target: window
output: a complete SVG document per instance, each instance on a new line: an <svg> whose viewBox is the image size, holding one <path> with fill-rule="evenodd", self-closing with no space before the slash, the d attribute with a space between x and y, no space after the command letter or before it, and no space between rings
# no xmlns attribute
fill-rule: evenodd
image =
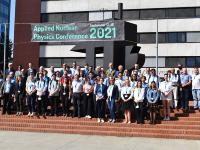
<svg viewBox="0 0 200 150"><path fill-rule="evenodd" d="M158 42L161 43L167 43L166 34L167 33L159 33L158 36Z"/></svg>
<svg viewBox="0 0 200 150"><path fill-rule="evenodd" d="M41 17L41 22L50 22L54 23L59 22L57 23L62 23L62 14L42 14Z"/></svg>
<svg viewBox="0 0 200 150"><path fill-rule="evenodd" d="M187 42L200 42L200 33L198 32L194 33L196 32L188 32L187 35Z"/></svg>
<svg viewBox="0 0 200 150"><path fill-rule="evenodd" d="M145 33L147 34L143 33L141 34L140 35L140 43L155 43L156 41L156 34L154 33Z"/></svg>
<svg viewBox="0 0 200 150"><path fill-rule="evenodd" d="M140 19L148 19L161 18L165 18L165 9L157 9L153 10L141 10L140 13Z"/></svg>
<svg viewBox="0 0 200 150"><path fill-rule="evenodd" d="M180 32L178 32L177 35L177 43L182 43L186 42L186 33Z"/></svg>
<svg viewBox="0 0 200 150"><path fill-rule="evenodd" d="M166 66L164 67L177 67L178 64L183 64L181 65L185 66L185 58L177 57L166 57L165 62Z"/></svg>
<svg viewBox="0 0 200 150"><path fill-rule="evenodd" d="M186 60L186 67L195 67L196 63L195 62L195 57L187 57Z"/></svg>
<svg viewBox="0 0 200 150"><path fill-rule="evenodd" d="M61 66L61 59L59 58L40 58L40 65L46 67L51 67L49 66L54 65L54 67L56 67L60 68Z"/></svg>
<svg viewBox="0 0 200 150"><path fill-rule="evenodd" d="M196 17L200 17L200 8L196 8Z"/></svg>
<svg viewBox="0 0 200 150"><path fill-rule="evenodd" d="M79 66L84 67L82 66L86 64L86 59L84 58L64 58L63 61L63 63L65 63L69 65L70 67L74 61L75 62L77 63L77 65L81 65Z"/></svg>
<svg viewBox="0 0 200 150"><path fill-rule="evenodd" d="M179 8L173 9L175 8L171 9L167 9L167 13L166 17L169 18L178 18L191 17L195 17L195 8Z"/></svg>
<svg viewBox="0 0 200 150"><path fill-rule="evenodd" d="M168 42L171 43L177 43L177 33L168 33Z"/></svg>
<svg viewBox="0 0 200 150"><path fill-rule="evenodd" d="M63 23L74 22L88 21L88 19L89 13L87 12L77 12L75 13L64 13L63 16Z"/></svg>
<svg viewBox="0 0 200 150"><path fill-rule="evenodd" d="M89 21L95 21L100 20L111 19L113 15L111 11L107 12L109 11L104 11L106 12L89 12Z"/></svg>
<svg viewBox="0 0 200 150"><path fill-rule="evenodd" d="M139 10L125 10L127 11L123 11L123 19L128 20L135 19L139 19Z"/></svg>
<svg viewBox="0 0 200 150"><path fill-rule="evenodd" d="M196 57L196 67L200 67L200 57Z"/></svg>

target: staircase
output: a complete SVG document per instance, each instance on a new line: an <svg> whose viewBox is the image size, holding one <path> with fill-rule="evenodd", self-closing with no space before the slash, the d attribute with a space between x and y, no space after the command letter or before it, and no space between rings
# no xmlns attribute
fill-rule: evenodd
<svg viewBox="0 0 200 150"><path fill-rule="evenodd" d="M171 121L162 121L158 124L154 125L150 125L146 120L144 125L139 125L135 123L129 124L123 124L121 119L116 124L106 122L104 123L97 123L97 119L76 118L54 117L45 117L47 118L40 117L36 117L30 118L26 116L4 115L0 115L0 130L15 131L39 132L50 133L78 134L93 135L113 136L132 137L145 137L160 138L181 139L185 139L200 140L200 111L191 111L188 113L184 113L181 111L174 111L175 112L171 113L172 119Z"/></svg>

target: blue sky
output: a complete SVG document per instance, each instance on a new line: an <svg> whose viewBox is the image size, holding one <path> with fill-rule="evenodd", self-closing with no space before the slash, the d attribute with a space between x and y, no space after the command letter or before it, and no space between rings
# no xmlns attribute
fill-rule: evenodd
<svg viewBox="0 0 200 150"><path fill-rule="evenodd" d="M16 0L11 0L11 7L10 20L10 29L9 38L10 38L13 43L14 41L14 29L15 15L15 8Z"/></svg>

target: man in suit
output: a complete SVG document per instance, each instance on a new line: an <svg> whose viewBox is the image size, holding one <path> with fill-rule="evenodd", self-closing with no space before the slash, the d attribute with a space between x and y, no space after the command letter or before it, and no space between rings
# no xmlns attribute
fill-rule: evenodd
<svg viewBox="0 0 200 150"><path fill-rule="evenodd" d="M107 99L107 103L110 113L110 117L109 122L115 123L116 119L115 110L116 106L115 105L115 101L118 100L119 96L119 93L118 86L114 84L115 82L114 83L114 78L112 77L110 77L110 83L107 90L107 94L108 98Z"/></svg>
<svg viewBox="0 0 200 150"><path fill-rule="evenodd" d="M8 75L5 82L2 84L1 91L1 95L3 95L3 110L2 114L11 114L11 107L12 101L12 97L14 97L15 89L15 87L13 83L11 83L11 79L9 75Z"/></svg>
<svg viewBox="0 0 200 150"><path fill-rule="evenodd" d="M96 107L98 119L98 123L102 122L103 123L104 123L105 113L105 108L107 93L107 86L103 84L104 80L105 79L101 78L100 77L99 84L98 83L95 89L96 101Z"/></svg>
<svg viewBox="0 0 200 150"><path fill-rule="evenodd" d="M115 71L113 67L113 63L110 62L109 65L109 67L106 72L106 76L109 77L107 76L111 77L110 76L114 77L116 71Z"/></svg>

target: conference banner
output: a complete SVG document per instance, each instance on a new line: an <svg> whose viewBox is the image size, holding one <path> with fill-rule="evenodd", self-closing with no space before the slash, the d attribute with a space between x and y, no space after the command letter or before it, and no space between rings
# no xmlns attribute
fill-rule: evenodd
<svg viewBox="0 0 200 150"><path fill-rule="evenodd" d="M45 24L47 23L33 24L31 25L32 31L32 37L31 41L34 42L70 42L91 41L121 41L128 40L130 39L126 39L125 30L125 24L129 24L127 22L120 20L113 20L111 21L88 22L80 22L65 24ZM135 29L134 27L134 31L135 33Z"/></svg>

